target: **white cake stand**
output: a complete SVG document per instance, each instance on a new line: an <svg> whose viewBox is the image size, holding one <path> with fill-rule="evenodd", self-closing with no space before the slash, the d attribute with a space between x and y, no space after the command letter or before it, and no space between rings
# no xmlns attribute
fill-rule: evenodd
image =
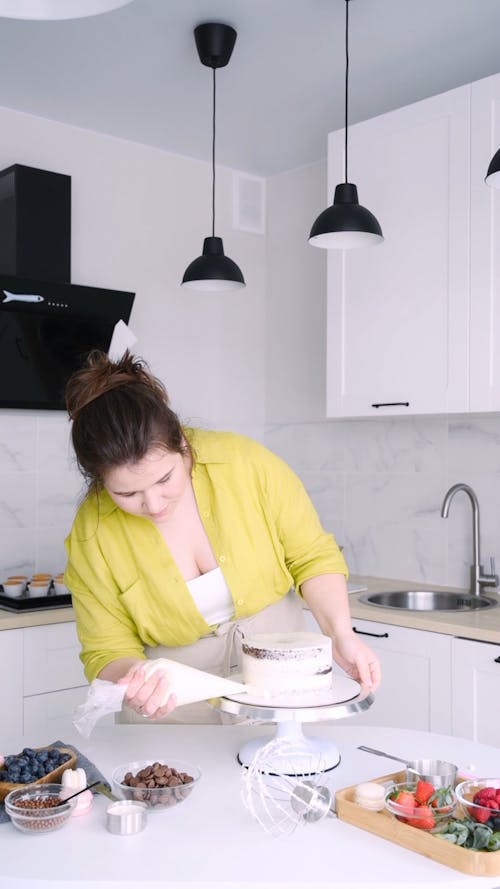
<svg viewBox="0 0 500 889"><path fill-rule="evenodd" d="M303 760L299 754L294 758L294 770L291 774L302 775L311 768L312 755L318 766L314 773L330 771L340 764L340 752L332 741L304 735L301 724L342 719L367 710L374 701L373 693L348 677L335 674L331 688L326 691L274 696L259 696L251 691L211 699L209 703L220 711L252 722L277 723L275 738L285 738L304 751ZM238 754L238 760L242 766L248 766L261 748L272 739L266 737L253 739L243 745Z"/></svg>

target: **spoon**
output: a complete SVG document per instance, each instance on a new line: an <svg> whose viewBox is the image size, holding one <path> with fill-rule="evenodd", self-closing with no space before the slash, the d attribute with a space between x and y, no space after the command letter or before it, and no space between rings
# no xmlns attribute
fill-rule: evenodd
<svg viewBox="0 0 500 889"><path fill-rule="evenodd" d="M98 785L101 781L95 781L80 790L65 798L60 800L55 807L64 804L68 801L72 799L82 793Z"/></svg>

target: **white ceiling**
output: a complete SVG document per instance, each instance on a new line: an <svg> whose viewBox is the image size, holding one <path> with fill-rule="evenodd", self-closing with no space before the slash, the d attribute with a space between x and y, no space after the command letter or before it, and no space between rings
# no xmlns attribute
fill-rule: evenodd
<svg viewBox="0 0 500 889"><path fill-rule="evenodd" d="M93 18L47 22L0 19L0 105L206 160L211 156L211 71L199 63L192 31L198 23L211 20L231 23L239 34L229 67L217 71L217 162L264 176L313 162L325 156L328 131L343 127L345 0L134 0L129 5ZM500 71L500 0L350 0L350 121L354 122Z"/></svg>

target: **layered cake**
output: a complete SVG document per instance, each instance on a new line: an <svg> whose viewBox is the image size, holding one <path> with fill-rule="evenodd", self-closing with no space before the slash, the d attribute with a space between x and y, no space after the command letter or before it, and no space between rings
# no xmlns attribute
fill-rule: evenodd
<svg viewBox="0 0 500 889"><path fill-rule="evenodd" d="M332 680L332 643L330 638L319 633L307 632L281 633L260 634L245 636L242 646L242 667L244 683L254 690L261 691L265 695L288 693L318 691L330 689Z"/></svg>

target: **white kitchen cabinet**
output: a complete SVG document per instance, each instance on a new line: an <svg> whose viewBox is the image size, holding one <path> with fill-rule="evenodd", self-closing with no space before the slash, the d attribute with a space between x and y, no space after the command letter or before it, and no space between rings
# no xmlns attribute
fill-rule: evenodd
<svg viewBox="0 0 500 889"><path fill-rule="evenodd" d="M360 636L378 655L381 662L383 681L375 696L375 701L370 709L356 718L360 723L431 731L449 734L452 722L451 713L451 673L450 666L452 637L442 634L417 630L363 620L352 620L353 627Z"/></svg>
<svg viewBox="0 0 500 889"><path fill-rule="evenodd" d="M452 715L452 731L454 735L472 739L481 743L500 747L500 722L498 716L500 697L500 645L459 638L453 638L452 643L452 674L453 678Z"/></svg>
<svg viewBox="0 0 500 889"><path fill-rule="evenodd" d="M71 622L25 628L23 632L24 638L24 695L28 696L87 685L79 655L81 648L76 631L76 624Z"/></svg>
<svg viewBox="0 0 500 889"><path fill-rule="evenodd" d="M349 131L349 181L357 183L360 203L370 209L380 222L386 240L379 246L360 250L328 251L327 389L327 416L335 417L395 415L461 412L468 410L469 219L470 211L470 89L468 85L352 126ZM344 181L344 132L335 132L329 139L329 191L331 200L336 182Z"/></svg>
<svg viewBox="0 0 500 889"><path fill-rule="evenodd" d="M485 185L484 178L492 156L500 146L500 75L495 75L473 83L471 89L471 304L470 331L470 411L500 411L500 253L498 247L500 240L500 190Z"/></svg>
<svg viewBox="0 0 500 889"><path fill-rule="evenodd" d="M365 643L377 653L381 661L382 682L375 694L375 701L368 710L353 717L358 724L388 726L437 732L449 734L451 730L451 649L452 637L442 634L410 629L372 621L353 619L352 625ZM306 612L306 624L311 631L318 631L318 626L310 612Z"/></svg>
<svg viewBox="0 0 500 889"><path fill-rule="evenodd" d="M14 735L22 731L23 721L23 633L22 629L0 632L0 699L2 703L2 720L0 724L0 741L2 733L1 729L5 730L8 723L8 728Z"/></svg>
<svg viewBox="0 0 500 889"><path fill-rule="evenodd" d="M88 686L69 689L24 697L23 704L23 718L24 736L36 739L38 735L56 740L64 740L65 734L72 725L73 714L76 707L83 703L87 696Z"/></svg>
<svg viewBox="0 0 500 889"><path fill-rule="evenodd" d="M45 736L49 730L54 736L63 740L64 730L70 726L74 708L85 699L88 687L79 658L80 647L74 621L63 623L0 631L0 693L3 713L8 714L10 734L32 735L34 744L39 731Z"/></svg>

